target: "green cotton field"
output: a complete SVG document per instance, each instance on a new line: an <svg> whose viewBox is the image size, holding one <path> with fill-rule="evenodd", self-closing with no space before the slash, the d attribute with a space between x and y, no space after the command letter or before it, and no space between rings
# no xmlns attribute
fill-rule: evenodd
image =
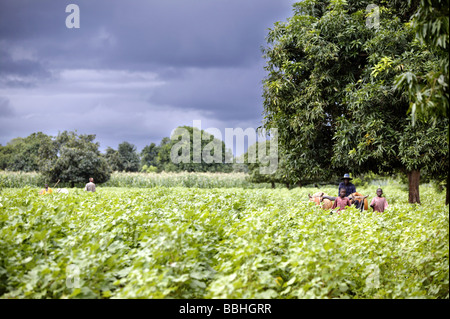
<svg viewBox="0 0 450 319"><path fill-rule="evenodd" d="M212 189L161 187L143 189L107 188L98 187L97 193L86 193L79 189L69 189L69 194L38 195L38 188L4 188L0 195L0 298L312 298L449 298L449 207L444 205L445 195L437 193L432 187L421 187L422 206L407 204L407 191L399 186L387 186L382 189L390 205L385 213L360 212L351 207L339 215L331 215L308 201L308 194L319 191L312 188L280 189L244 189L240 188ZM376 186L371 186L358 192L375 196ZM323 191L335 194L335 187L324 187Z"/></svg>

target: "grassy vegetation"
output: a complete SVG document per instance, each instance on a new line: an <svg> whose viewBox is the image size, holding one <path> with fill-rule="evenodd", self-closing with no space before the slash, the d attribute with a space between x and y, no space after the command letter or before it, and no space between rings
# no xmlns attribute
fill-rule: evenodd
<svg viewBox="0 0 450 319"><path fill-rule="evenodd" d="M360 212L352 208L339 215L331 215L308 202L308 194L318 190L313 188L279 189L244 189L240 188L210 189L167 187L155 187L150 189L98 188L97 193L86 193L79 189L70 189L69 194L37 195L38 188L3 189L0 195L0 297L5 298L412 298L449 298L449 215L442 196L431 187L422 187L423 205L409 205L406 191L396 186L385 186L384 191L390 206L385 213ZM71 288L66 284L73 266L79 270L79 288ZM375 197L376 185L357 190ZM333 195L337 190L330 186L322 189Z"/></svg>
<svg viewBox="0 0 450 319"><path fill-rule="evenodd" d="M43 176L39 173L35 172L20 172L0 171L0 187L13 188L19 188L27 186L30 187L41 187L47 182Z"/></svg>
<svg viewBox="0 0 450 319"><path fill-rule="evenodd" d="M141 188L158 187L185 187L208 188L231 188L235 187L246 188L261 188L270 187L270 184L257 184L251 183L248 179L248 174L242 173L197 173L193 172L171 173L120 173L116 172L111 175L110 180L102 186L109 187L136 187Z"/></svg>
<svg viewBox="0 0 450 319"><path fill-rule="evenodd" d="M108 182L98 185L105 187L135 187L139 188L160 187L185 187L208 188L230 188L234 187L247 188L267 188L272 186L265 183L257 184L251 183L248 179L248 174L242 173L190 173L186 172L176 173L130 173L114 172ZM41 187L47 182L52 187L51 183L38 173L34 172L29 173L21 172L12 172L0 171L0 187L15 188L26 187ZM60 183L57 187L69 187L69 183ZM76 187L84 187L84 184L75 184Z"/></svg>

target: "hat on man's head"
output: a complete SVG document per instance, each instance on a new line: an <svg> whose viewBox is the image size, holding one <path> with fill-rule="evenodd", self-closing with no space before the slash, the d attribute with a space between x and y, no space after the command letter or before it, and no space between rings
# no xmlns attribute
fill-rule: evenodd
<svg viewBox="0 0 450 319"><path fill-rule="evenodd" d="M344 177L342 179L342 180L347 179L352 180L352 179L348 173L344 174Z"/></svg>

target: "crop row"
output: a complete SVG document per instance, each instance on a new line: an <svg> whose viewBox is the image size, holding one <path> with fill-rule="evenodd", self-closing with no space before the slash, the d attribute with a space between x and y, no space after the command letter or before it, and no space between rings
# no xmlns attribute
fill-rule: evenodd
<svg viewBox="0 0 450 319"><path fill-rule="evenodd" d="M255 184L249 181L248 174L242 173L203 173L195 172L191 173L187 172L173 173L136 173L114 172L106 183L101 185L105 187L134 187L139 188L162 187L185 187L208 188L231 188L235 187L248 188L268 188L271 186L267 183ZM53 185L39 173L33 172L10 172L2 171L0 174L0 187L12 188L31 187L42 187L46 183ZM70 183L60 183L58 187L68 187ZM84 187L84 184L78 184L74 187Z"/></svg>
<svg viewBox="0 0 450 319"><path fill-rule="evenodd" d="M360 212L351 207L340 215L323 212L306 199L315 189L199 189L155 187L151 189L122 189L99 188L95 194L71 189L69 194L37 195L37 188L4 189L0 196L0 297L5 298L412 298L449 298L449 223L448 208L431 188L421 189L425 199L422 205L407 205L407 192L388 186L385 191L391 204L385 213ZM360 190L372 194L375 189Z"/></svg>

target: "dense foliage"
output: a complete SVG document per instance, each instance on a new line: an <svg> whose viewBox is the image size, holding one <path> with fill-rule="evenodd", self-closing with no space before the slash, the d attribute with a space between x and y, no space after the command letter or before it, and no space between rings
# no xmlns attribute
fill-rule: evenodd
<svg viewBox="0 0 450 319"><path fill-rule="evenodd" d="M59 180L62 182L70 183L72 187L77 183L86 183L90 177L94 177L96 182L101 183L105 182L109 179L111 172L106 160L101 154L99 150L99 143L95 142L95 135L91 134L78 134L74 132L63 131L48 146L48 156L42 158L40 162L40 171L45 178L51 182L55 182Z"/></svg>
<svg viewBox="0 0 450 319"><path fill-rule="evenodd" d="M429 117L434 118L449 117L449 55L448 51L449 47L449 0L420 0L416 11L412 17L412 26L415 32L415 36L418 41L426 46L427 50L432 52L435 57L433 67L422 73L418 68L411 68L397 77L396 87L404 89L408 92L411 103L411 114L414 121L418 117ZM424 63L416 60L412 63Z"/></svg>
<svg viewBox="0 0 450 319"><path fill-rule="evenodd" d="M430 50L415 38L417 20L411 21L418 8L418 1L379 1L379 23L377 27L369 24L375 13L366 9L373 1L316 0L306 0L294 4L295 14L285 23L276 23L267 38L268 44L265 50L267 77L264 82L264 124L267 129L278 128L280 147L286 158L286 167L292 179L310 178L329 179L347 172L358 174L370 171L381 173L402 172L410 177L410 201L419 202L419 183L421 174L445 181L444 171L448 170L448 117L420 118L415 124L408 115L411 95L406 89L399 89L399 79L405 74L427 74L440 70L443 56L441 51ZM443 25L441 31L448 27L448 17L447 26Z"/></svg>
<svg viewBox="0 0 450 319"><path fill-rule="evenodd" d="M63 183L67 183L73 186L79 183L86 183L90 177L95 177L96 181L101 183L107 181L111 172L107 162L99 150L99 143L95 142L95 135L91 134L80 134L70 131L60 132L56 137L49 136L40 132L32 134L25 138L16 138L12 140L5 146L0 146L0 169L3 170L19 172L40 172L46 183L54 183L59 180Z"/></svg>
<svg viewBox="0 0 450 319"><path fill-rule="evenodd" d="M140 159L135 145L125 141L125 142L118 144L118 150L115 150L110 147L107 148L105 156L111 169L114 171L127 172L135 172L139 171L140 165Z"/></svg>
<svg viewBox="0 0 450 319"><path fill-rule="evenodd" d="M448 209L430 187L421 190L424 198L422 206L407 204L407 192L388 185L384 190L390 206L385 213L359 212L352 208L340 214L330 215L307 201L307 194L315 189L272 190L157 188L146 190L98 189L95 194L72 189L69 194L37 195L37 189L4 189L0 196L0 297L5 298L413 298L449 298L449 222ZM79 288L68 286L73 269L79 270ZM376 187L370 187L361 191L374 196ZM333 193L335 188L324 188L326 192Z"/></svg>
<svg viewBox="0 0 450 319"><path fill-rule="evenodd" d="M158 171L175 172L187 171L188 172L232 172L233 155L226 149L225 144L222 140L217 139L214 135L202 130L193 127L185 126L180 126L175 129L169 139L164 139L160 145L157 160ZM180 162L174 162L173 157L175 155L180 158ZM216 149L218 150L215 154Z"/></svg>
<svg viewBox="0 0 450 319"><path fill-rule="evenodd" d="M48 147L52 142L51 137L41 132L34 133L25 138L15 138L10 141L4 146L0 146L0 169L4 170L29 172L34 171L38 171L40 167L39 166L40 161L49 154L45 151L50 147Z"/></svg>
<svg viewBox="0 0 450 319"><path fill-rule="evenodd" d="M155 143L151 143L150 145L145 146L142 150L140 154L141 158L141 167L143 168L144 166L149 167L157 167L158 163L157 161L157 157L159 152L159 148Z"/></svg>
<svg viewBox="0 0 450 319"><path fill-rule="evenodd" d="M65 131L60 133L55 137L49 136L40 132L32 134L25 138L14 138L4 146L0 145L0 170L20 172L41 172L51 181L60 179L64 182L69 182L73 185L86 181L85 176L94 177L97 182L105 182L112 171L121 172L143 172L148 173L165 171L170 172L180 172L184 171L193 172L247 172L246 164L235 166L233 155L229 150L225 148L225 143L206 132L192 127L184 126L173 130L186 130L189 134L189 141L186 147L190 150L189 162L174 163L171 157L172 149L177 148L180 141L175 133L170 137L164 137L158 146L153 143L144 147L139 154L136 146L126 141L119 144L117 149L108 146L103 154L99 151L100 143L94 142L95 134L79 134L75 131ZM198 146L201 161L195 162L194 157L194 135L200 142ZM217 153L217 159L213 157L215 149L221 150L221 155ZM214 162L208 161L208 157L213 158Z"/></svg>

